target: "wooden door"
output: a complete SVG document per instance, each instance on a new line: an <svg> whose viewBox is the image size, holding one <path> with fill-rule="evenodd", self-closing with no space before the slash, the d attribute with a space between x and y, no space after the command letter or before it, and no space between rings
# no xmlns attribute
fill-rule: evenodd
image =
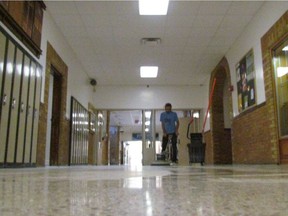
<svg viewBox="0 0 288 216"><path fill-rule="evenodd" d="M53 69L53 89L52 98L53 96L52 103L52 110L51 127L51 131L50 160L50 164L51 166L60 164L59 163L59 147L60 127L61 107L61 93L62 77L60 73L55 70L57 69Z"/></svg>

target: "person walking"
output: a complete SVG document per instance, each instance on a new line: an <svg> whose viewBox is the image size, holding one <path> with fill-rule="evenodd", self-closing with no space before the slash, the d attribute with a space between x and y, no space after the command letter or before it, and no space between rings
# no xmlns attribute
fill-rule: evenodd
<svg viewBox="0 0 288 216"><path fill-rule="evenodd" d="M176 112L172 111L172 107L171 103L166 103L165 106L165 112L162 112L160 116L160 119L162 127L163 132L162 145L162 153L164 153L166 149L168 142L169 135L173 136L172 137L172 157L171 159L172 163L176 163L178 162L177 157L177 137L179 134L178 130L179 126L179 120Z"/></svg>

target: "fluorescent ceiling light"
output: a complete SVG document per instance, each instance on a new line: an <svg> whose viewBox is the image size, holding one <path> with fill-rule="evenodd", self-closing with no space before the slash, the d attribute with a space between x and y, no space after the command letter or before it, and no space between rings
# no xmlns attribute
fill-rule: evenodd
<svg viewBox="0 0 288 216"><path fill-rule="evenodd" d="M145 122L145 125L148 126L150 125L150 121L149 120Z"/></svg>
<svg viewBox="0 0 288 216"><path fill-rule="evenodd" d="M142 15L167 15L168 8L169 2L169 0L139 0L139 14Z"/></svg>
<svg viewBox="0 0 288 216"><path fill-rule="evenodd" d="M151 111L145 111L145 117L149 119L150 119L151 115Z"/></svg>
<svg viewBox="0 0 288 216"><path fill-rule="evenodd" d="M288 72L288 67L277 67L277 77L279 77L279 78L287 74Z"/></svg>
<svg viewBox="0 0 288 216"><path fill-rule="evenodd" d="M199 118L199 112L194 112L193 114L193 118Z"/></svg>
<svg viewBox="0 0 288 216"><path fill-rule="evenodd" d="M140 69L140 74L141 78L156 78L158 74L158 67L156 66L141 66Z"/></svg>
<svg viewBox="0 0 288 216"><path fill-rule="evenodd" d="M288 46L286 46L281 50L284 51L288 51Z"/></svg>

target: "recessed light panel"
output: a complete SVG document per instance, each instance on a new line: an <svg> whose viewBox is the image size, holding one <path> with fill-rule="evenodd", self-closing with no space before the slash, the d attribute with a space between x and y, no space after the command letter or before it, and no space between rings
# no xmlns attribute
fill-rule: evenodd
<svg viewBox="0 0 288 216"><path fill-rule="evenodd" d="M139 14L142 15L167 15L168 8L169 2L169 0L139 0Z"/></svg>
<svg viewBox="0 0 288 216"><path fill-rule="evenodd" d="M141 66L140 69L140 74L141 78L156 78L158 74L158 67L156 66Z"/></svg>
<svg viewBox="0 0 288 216"><path fill-rule="evenodd" d="M281 50L284 51L288 51L288 46L286 46Z"/></svg>

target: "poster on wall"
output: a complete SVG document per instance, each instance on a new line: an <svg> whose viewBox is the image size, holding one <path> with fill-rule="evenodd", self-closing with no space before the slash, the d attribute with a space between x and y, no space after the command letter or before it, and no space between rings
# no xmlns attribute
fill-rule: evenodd
<svg viewBox="0 0 288 216"><path fill-rule="evenodd" d="M254 57L253 50L250 50L240 61L236 66L237 87L238 103L238 108L239 112L241 112L252 106L256 104L255 80Z"/></svg>

